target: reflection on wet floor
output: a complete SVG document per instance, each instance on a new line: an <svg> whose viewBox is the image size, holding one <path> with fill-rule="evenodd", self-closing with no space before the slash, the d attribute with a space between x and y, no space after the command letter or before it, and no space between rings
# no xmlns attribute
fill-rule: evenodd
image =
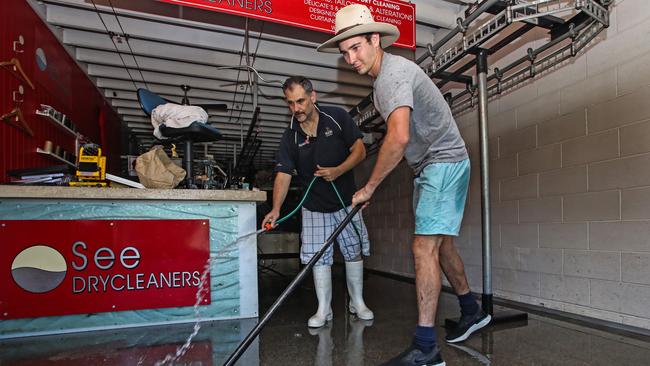
<svg viewBox="0 0 650 366"><path fill-rule="evenodd" d="M134 328L105 331L22 338L0 341L0 365L30 366L35 365L87 366L94 365L153 365L164 359L167 354L174 354L178 347L182 346L188 336L193 330L193 324L178 324L176 325ZM254 325L257 319L247 319L245 320L232 320L204 323L187 353L177 361L174 365L220 365ZM259 365L259 353L256 341L242 358L242 365Z"/></svg>
<svg viewBox="0 0 650 366"><path fill-rule="evenodd" d="M259 344L255 342L237 365L323 365L378 365L401 351L410 343L416 320L414 286L410 284L370 274L365 283L366 304L375 312L375 321L361 321L346 313L345 279L342 268L335 266L333 304L334 320L325 327L311 330L305 324L317 307L310 277L304 283L271 320L261 334ZM603 365L650 365L650 339L626 337L532 314L526 324L506 324L488 328L457 345L442 344L443 356L448 365L560 365L564 366ZM192 331L193 324L186 324L26 338L0 341L0 365L153 365L181 345ZM221 365L253 326L256 320L205 322L188 352L175 365ZM262 271L260 278L260 304L262 312L266 310L293 277L296 268L282 270L276 266L278 272ZM442 294L438 323L442 324L445 318L458 316L458 305L454 296ZM439 341L443 342L444 330L438 329Z"/></svg>

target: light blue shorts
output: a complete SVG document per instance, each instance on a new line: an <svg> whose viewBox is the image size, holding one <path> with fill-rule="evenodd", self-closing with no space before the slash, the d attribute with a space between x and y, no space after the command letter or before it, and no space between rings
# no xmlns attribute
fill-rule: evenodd
<svg viewBox="0 0 650 366"><path fill-rule="evenodd" d="M413 202L415 217L415 235L446 235L457 236L460 230L468 190L470 175L470 167L469 158L458 162L448 163L433 163L426 166L414 180L414 187Z"/></svg>

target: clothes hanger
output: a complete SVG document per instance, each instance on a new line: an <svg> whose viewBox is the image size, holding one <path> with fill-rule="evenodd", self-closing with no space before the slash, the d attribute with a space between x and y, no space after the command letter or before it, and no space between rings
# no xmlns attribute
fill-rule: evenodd
<svg viewBox="0 0 650 366"><path fill-rule="evenodd" d="M20 79L24 81L30 86L32 90L36 90L34 85L25 73L20 62L17 58L13 58L9 61L4 61L0 62L0 66L6 68L10 71L16 76ZM9 66L13 66L10 69Z"/></svg>
<svg viewBox="0 0 650 366"><path fill-rule="evenodd" d="M15 107L12 111L1 116L0 119L1 120L25 132L31 136L34 136L34 133L26 122L22 113L19 107Z"/></svg>

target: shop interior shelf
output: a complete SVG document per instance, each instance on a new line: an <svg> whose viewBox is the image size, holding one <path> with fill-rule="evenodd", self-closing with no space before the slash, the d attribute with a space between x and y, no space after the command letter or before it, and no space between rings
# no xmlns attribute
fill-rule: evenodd
<svg viewBox="0 0 650 366"><path fill-rule="evenodd" d="M50 152L45 151L40 148L37 148L37 153L48 156L54 159L67 164L71 166L76 167L76 164L65 159L57 155Z"/></svg>
<svg viewBox="0 0 650 366"><path fill-rule="evenodd" d="M57 126L61 129L69 134L75 138L79 138L79 134L68 127L48 114L44 114L40 113L37 110L36 114L41 116L48 120Z"/></svg>

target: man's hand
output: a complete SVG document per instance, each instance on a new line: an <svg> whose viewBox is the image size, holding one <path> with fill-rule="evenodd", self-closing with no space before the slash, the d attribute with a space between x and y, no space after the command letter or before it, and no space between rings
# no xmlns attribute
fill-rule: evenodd
<svg viewBox="0 0 650 366"><path fill-rule="evenodd" d="M374 190L372 190L366 185L355 193L352 198L352 205L353 207L359 204L363 204L363 208L365 208L368 204L368 202L372 196L374 192Z"/></svg>
<svg viewBox="0 0 650 366"><path fill-rule="evenodd" d="M280 216L279 211L272 210L272 211L267 214L264 218L262 222L261 227L264 228L265 224L270 223L272 228L276 226L275 222L279 217Z"/></svg>
<svg viewBox="0 0 650 366"><path fill-rule="evenodd" d="M319 165L317 165L318 170L313 174L316 176L321 177L327 181L331 182L332 181L336 180L342 173L338 167L322 167Z"/></svg>

